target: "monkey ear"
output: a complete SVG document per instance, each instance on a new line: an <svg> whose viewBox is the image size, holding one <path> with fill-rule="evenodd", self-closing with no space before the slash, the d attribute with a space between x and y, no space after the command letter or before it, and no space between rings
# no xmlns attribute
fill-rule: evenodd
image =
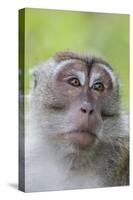
<svg viewBox="0 0 133 200"><path fill-rule="evenodd" d="M30 75L32 76L32 80L31 87L32 89L36 89L36 88L38 84L38 71L35 67L34 69L30 70Z"/></svg>

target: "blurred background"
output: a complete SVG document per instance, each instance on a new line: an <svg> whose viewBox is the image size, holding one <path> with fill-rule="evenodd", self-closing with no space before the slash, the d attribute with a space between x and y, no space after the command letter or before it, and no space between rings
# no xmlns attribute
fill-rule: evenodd
<svg viewBox="0 0 133 200"><path fill-rule="evenodd" d="M83 53L90 53L102 57L110 63L118 75L121 83L121 96L122 104L127 111L129 107L129 16L124 14L111 14L82 12L72 11L63 11L40 9L33 9L27 8L25 11L25 67L26 78L25 87L27 93L29 89L29 82L31 78L29 75L29 70L38 63L46 60L56 52L59 51L68 49Z"/></svg>

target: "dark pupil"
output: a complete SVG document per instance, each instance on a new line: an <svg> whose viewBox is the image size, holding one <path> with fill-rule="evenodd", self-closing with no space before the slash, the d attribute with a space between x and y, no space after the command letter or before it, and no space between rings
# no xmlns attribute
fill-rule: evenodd
<svg viewBox="0 0 133 200"><path fill-rule="evenodd" d="M97 87L100 89L102 88L102 85L100 84L99 83Z"/></svg>
<svg viewBox="0 0 133 200"><path fill-rule="evenodd" d="M80 85L79 84L79 81L77 79L73 79L71 83L76 86Z"/></svg>
<svg viewBox="0 0 133 200"><path fill-rule="evenodd" d="M96 85L95 83L94 89L99 90L103 90L103 85L101 83L97 83Z"/></svg>

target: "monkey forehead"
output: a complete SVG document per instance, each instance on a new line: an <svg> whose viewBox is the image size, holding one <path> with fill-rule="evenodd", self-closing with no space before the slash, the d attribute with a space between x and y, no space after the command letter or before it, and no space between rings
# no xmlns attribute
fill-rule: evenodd
<svg viewBox="0 0 133 200"><path fill-rule="evenodd" d="M113 71L109 67L105 65L100 63L96 63L92 68L91 73L91 82L92 82L97 79L104 78L103 75L104 74L108 75L108 77L111 81L114 88L115 87L117 86L117 79Z"/></svg>
<svg viewBox="0 0 133 200"><path fill-rule="evenodd" d="M56 65L54 72L55 74L59 72L61 70L66 68L66 70L69 66L71 67L70 70L71 68L72 70L72 66L69 65L75 64L74 65L75 69L78 68L79 64L81 69L81 65L83 69L88 69L87 68L86 65L85 65L86 64L81 61L74 59L69 59L71 60L66 60L62 61ZM84 65L84 68L83 67Z"/></svg>

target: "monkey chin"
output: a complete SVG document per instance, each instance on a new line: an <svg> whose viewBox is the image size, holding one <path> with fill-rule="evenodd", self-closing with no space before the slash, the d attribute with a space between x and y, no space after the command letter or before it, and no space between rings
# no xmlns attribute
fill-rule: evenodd
<svg viewBox="0 0 133 200"><path fill-rule="evenodd" d="M96 135L95 134L85 130L76 130L72 131L68 133L65 135L65 139L72 144L77 145L84 148L85 147L92 146L96 139Z"/></svg>

